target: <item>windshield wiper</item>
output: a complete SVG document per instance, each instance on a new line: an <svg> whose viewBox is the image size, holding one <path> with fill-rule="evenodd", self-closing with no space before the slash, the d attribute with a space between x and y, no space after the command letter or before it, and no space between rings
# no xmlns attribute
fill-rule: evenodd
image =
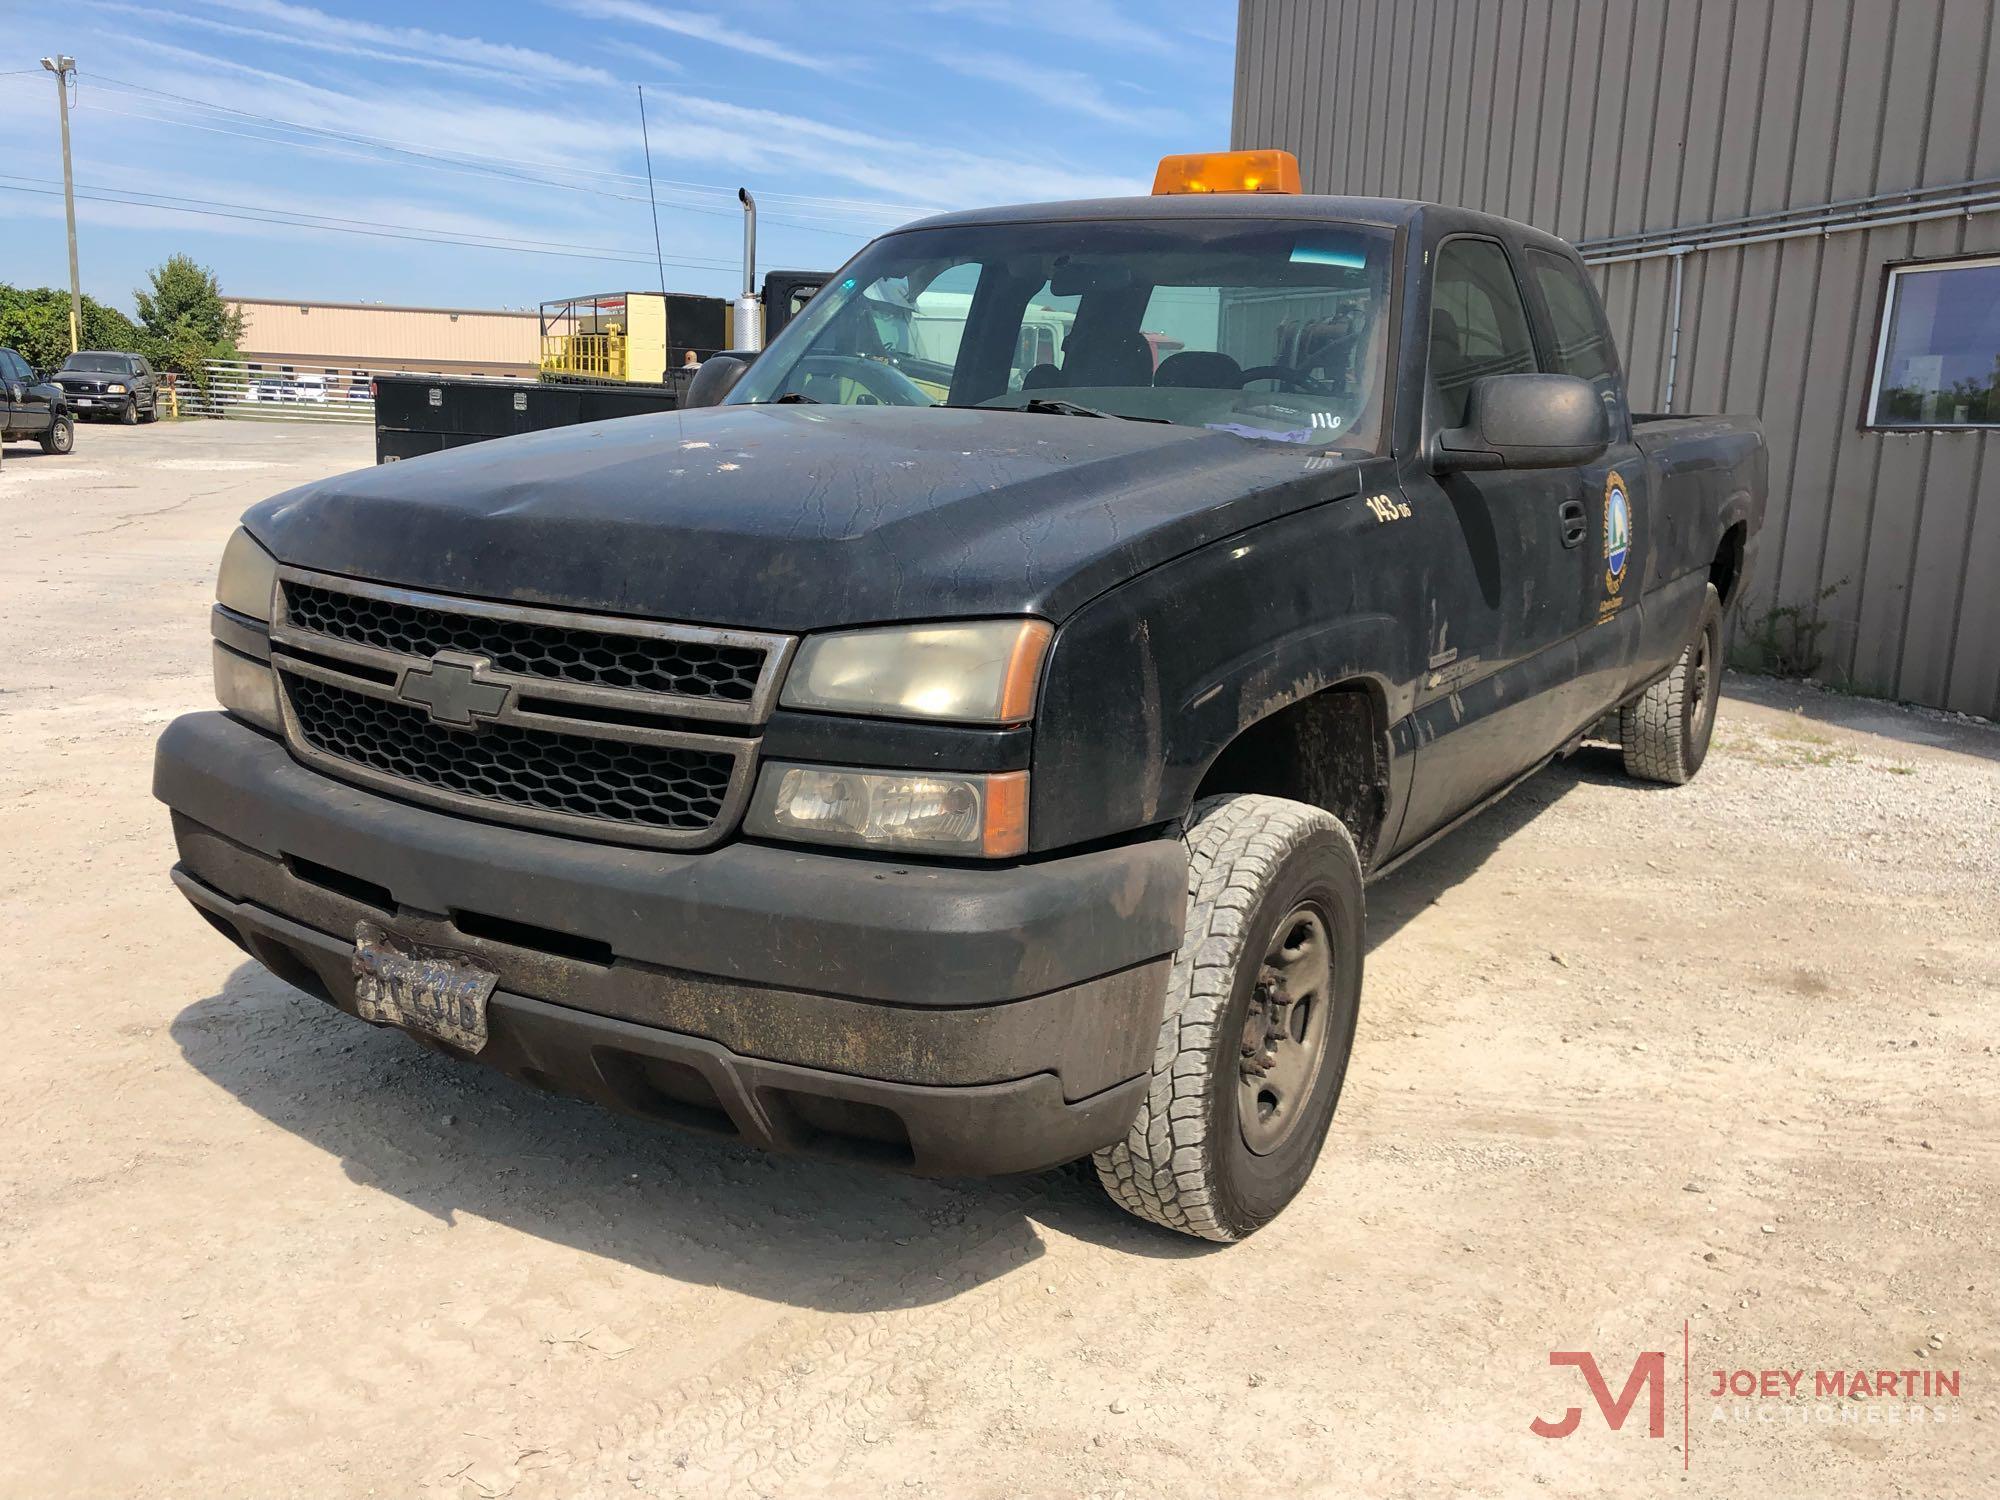
<svg viewBox="0 0 2000 1500"><path fill-rule="evenodd" d="M977 409L1015 411L1031 413L1169 424L1171 419L1114 412L1058 398L1034 397L1017 406L983 407Z"/></svg>
<svg viewBox="0 0 2000 1500"><path fill-rule="evenodd" d="M794 391L788 392L773 399L769 404L825 404L819 399L803 393Z"/></svg>

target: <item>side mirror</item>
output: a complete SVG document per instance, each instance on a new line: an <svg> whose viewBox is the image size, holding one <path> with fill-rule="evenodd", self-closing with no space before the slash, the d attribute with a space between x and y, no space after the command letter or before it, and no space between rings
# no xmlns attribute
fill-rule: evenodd
<svg viewBox="0 0 2000 1500"><path fill-rule="evenodd" d="M716 354L703 361L694 375L680 404L683 409L719 405L749 370L749 362L726 354Z"/></svg>
<svg viewBox="0 0 2000 1500"><path fill-rule="evenodd" d="M7 386L8 397L15 402L23 402L26 398L26 388L24 384L18 381L10 381Z"/></svg>
<svg viewBox="0 0 2000 1500"><path fill-rule="evenodd" d="M1439 433L1430 459L1434 473L1586 465L1600 457L1610 442L1610 424L1603 402L1590 382L1567 374L1523 373L1482 377L1471 384L1464 426Z"/></svg>

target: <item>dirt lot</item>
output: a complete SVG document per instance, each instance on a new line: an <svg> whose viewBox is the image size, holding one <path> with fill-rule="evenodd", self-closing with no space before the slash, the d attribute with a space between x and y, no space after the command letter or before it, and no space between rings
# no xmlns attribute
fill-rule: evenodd
<svg viewBox="0 0 2000 1500"><path fill-rule="evenodd" d="M541 1097L344 1018L243 964L170 890L167 820L147 794L152 740L165 720L208 700L205 612L216 556L237 513L264 494L369 460L365 430L197 425L85 429L67 460L15 445L0 476L1 950L13 1027L0 1059L0 1493L24 1496L1204 1495L1251 1486L1268 1495L1992 1495L2000 1464L1996 1377L2000 1178L2000 730L1814 692L1733 679L1710 766L1681 792L1628 785L1601 751L1566 762L1372 892L1370 972L1347 1098L1309 1194L1265 1234L1226 1252L1153 1232L1114 1213L1076 1170L999 1183L918 1181L747 1154ZM1614 1397L1643 1352L1662 1353L1663 1437L1650 1438L1647 1392L1617 1433L1552 1351L1592 1350ZM1814 1371L1959 1371L1959 1396L1813 1400ZM1714 1400L1715 1369L1806 1371L1798 1395ZM1564 1440L1529 1431L1574 1406L1583 1417Z"/></svg>

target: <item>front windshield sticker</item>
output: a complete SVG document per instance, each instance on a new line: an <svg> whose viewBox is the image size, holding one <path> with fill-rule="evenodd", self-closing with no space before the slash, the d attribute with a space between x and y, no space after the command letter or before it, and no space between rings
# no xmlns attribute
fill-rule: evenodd
<svg viewBox="0 0 2000 1500"><path fill-rule="evenodd" d="M1292 263L1320 265L1359 270L1366 266L1366 257L1362 252L1321 246L1295 245L1289 257Z"/></svg>
<svg viewBox="0 0 2000 1500"><path fill-rule="evenodd" d="M1203 423L1206 430L1229 433L1245 438L1292 443L1312 443L1319 440L1319 434L1309 429L1275 430L1234 423Z"/></svg>

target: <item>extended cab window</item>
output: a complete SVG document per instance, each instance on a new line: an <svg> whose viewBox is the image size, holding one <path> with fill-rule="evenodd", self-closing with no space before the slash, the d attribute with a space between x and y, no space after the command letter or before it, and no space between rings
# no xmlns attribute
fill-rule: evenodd
<svg viewBox="0 0 2000 1500"><path fill-rule="evenodd" d="M1580 268L1566 257L1532 247L1527 250L1527 263L1548 310L1555 340L1551 363L1555 371L1589 380L1602 396L1616 402L1620 396L1613 345L1597 298Z"/></svg>
<svg viewBox="0 0 2000 1500"><path fill-rule="evenodd" d="M729 398L736 404L791 400L847 404L978 407L1107 416L1204 427L1251 439L1376 452L1379 445L1392 239L1387 229L1338 222L1165 219L958 226L892 234L870 247L776 339Z"/></svg>
<svg viewBox="0 0 2000 1500"><path fill-rule="evenodd" d="M1475 381L1489 375L1532 372L1538 367L1524 303L1506 256L1497 241L1462 238L1447 241L1438 252L1434 273L1429 365L1437 424L1447 429L1463 425L1470 388Z"/></svg>

